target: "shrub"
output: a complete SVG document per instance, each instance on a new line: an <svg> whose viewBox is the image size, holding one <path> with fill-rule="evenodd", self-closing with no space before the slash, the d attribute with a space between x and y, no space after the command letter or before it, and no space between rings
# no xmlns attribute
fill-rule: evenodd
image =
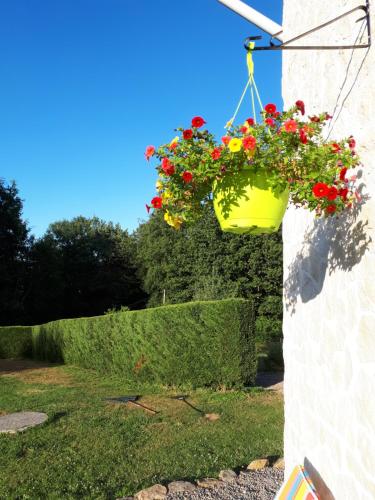
<svg viewBox="0 0 375 500"><path fill-rule="evenodd" d="M8 327L0 327L0 359L9 358L18 358L30 356L32 351L32 327L24 326L10 326Z"/></svg>
<svg viewBox="0 0 375 500"><path fill-rule="evenodd" d="M239 386L253 383L256 372L255 338L254 329L255 322L252 302L244 299L227 299L229 300L183 303L139 311L119 312L96 317L60 320L33 327L33 345L34 355L41 359L75 364L100 371L118 373L128 379L141 382L155 382L174 385L207 386Z"/></svg>

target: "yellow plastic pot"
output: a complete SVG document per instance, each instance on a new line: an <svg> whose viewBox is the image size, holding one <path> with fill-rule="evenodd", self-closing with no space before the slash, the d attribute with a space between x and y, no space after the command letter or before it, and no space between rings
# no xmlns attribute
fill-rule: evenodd
<svg viewBox="0 0 375 500"><path fill-rule="evenodd" d="M280 194L276 194L269 185L266 174L263 172L254 173L252 170L248 169L238 173L226 176L221 180L215 182L213 188L213 203L216 216L223 231L239 234L254 234L271 233L277 231L280 225L287 207L289 192L288 188Z"/></svg>

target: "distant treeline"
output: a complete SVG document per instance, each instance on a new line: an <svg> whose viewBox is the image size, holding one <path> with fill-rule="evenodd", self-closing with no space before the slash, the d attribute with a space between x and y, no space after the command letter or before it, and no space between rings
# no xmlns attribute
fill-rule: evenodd
<svg viewBox="0 0 375 500"><path fill-rule="evenodd" d="M281 336L282 306L282 241L280 232L262 236L233 235L221 232L210 207L197 224L175 231L164 222L160 213L154 214L131 234L116 224L105 222L96 217L90 218L79 216L69 221L65 220L52 223L41 238L34 238L22 216L23 204L15 184L0 180L0 325L39 324L56 319L100 315L106 312L127 308L134 309L195 300L212 300L238 297L254 299L257 313L257 335L264 340Z"/></svg>

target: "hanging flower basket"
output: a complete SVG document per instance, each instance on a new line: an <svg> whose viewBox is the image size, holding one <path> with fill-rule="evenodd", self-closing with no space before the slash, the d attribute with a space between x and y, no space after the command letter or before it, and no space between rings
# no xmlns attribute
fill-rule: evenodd
<svg viewBox="0 0 375 500"><path fill-rule="evenodd" d="M261 122L256 123L252 117L240 126L230 128L219 143L209 131L203 129L205 122L202 117L194 117L190 127L175 129L180 133L172 141L157 148L148 145L145 153L147 160L155 156L159 161L156 167L159 176L156 186L157 192L147 209L163 210L166 223L178 230L182 224L193 222L202 215L204 205L213 203L217 217L223 231L258 234L276 231L280 225L288 200L295 205L315 212L317 217L336 215L351 208L360 198L355 186L355 175L348 170L359 166L359 158L355 151L355 141L352 136L341 140L324 140L322 131L325 124L331 118L326 112L305 118L305 107L301 100L287 111L278 112L274 104L267 104L263 109Z"/></svg>
<svg viewBox="0 0 375 500"><path fill-rule="evenodd" d="M277 231L281 223L288 204L289 192L288 188L278 194L273 190L269 182L265 171L260 171L256 173L250 168L229 176L225 176L220 180L213 183L213 204L216 216L223 231L239 234L254 234L271 233Z"/></svg>

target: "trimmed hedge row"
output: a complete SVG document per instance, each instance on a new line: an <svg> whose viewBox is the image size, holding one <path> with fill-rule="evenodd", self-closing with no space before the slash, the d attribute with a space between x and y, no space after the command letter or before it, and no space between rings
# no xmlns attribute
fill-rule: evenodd
<svg viewBox="0 0 375 500"><path fill-rule="evenodd" d="M103 316L55 321L42 325L32 327L33 356L39 359L74 364L104 372L111 372L122 375L127 379L142 382L158 382L166 384L201 386L237 386L254 383L256 370L255 335L254 330L255 320L252 302L244 299L229 299L220 301L192 302L136 311L120 312ZM3 333L0 328L0 340Z"/></svg>
<svg viewBox="0 0 375 500"><path fill-rule="evenodd" d="M9 327L0 327L0 359L9 358L19 358L31 356L32 350L32 327L24 326L11 326Z"/></svg>

